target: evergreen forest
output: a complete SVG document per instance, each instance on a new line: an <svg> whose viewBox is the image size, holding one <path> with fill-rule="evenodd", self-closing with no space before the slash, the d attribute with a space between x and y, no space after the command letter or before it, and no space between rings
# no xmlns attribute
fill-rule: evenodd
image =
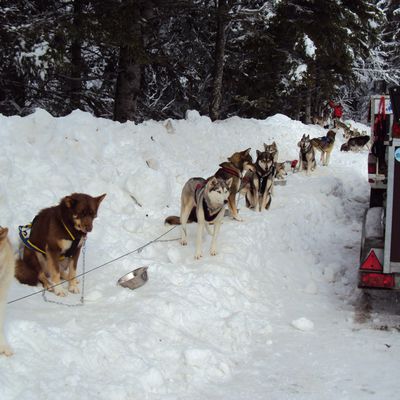
<svg viewBox="0 0 400 400"><path fill-rule="evenodd" d="M2 0L0 7L0 113L7 115L27 115L39 107L56 116L63 116L78 108L97 116L123 122L129 120L138 122L149 119L183 118L187 109L194 109L214 120L235 116L250 118L265 118L278 112L308 123L313 115L319 115L329 99L341 103L347 117L362 120L366 115L369 95L385 92L392 85L400 85L400 3L395 0L123 0Z"/></svg>

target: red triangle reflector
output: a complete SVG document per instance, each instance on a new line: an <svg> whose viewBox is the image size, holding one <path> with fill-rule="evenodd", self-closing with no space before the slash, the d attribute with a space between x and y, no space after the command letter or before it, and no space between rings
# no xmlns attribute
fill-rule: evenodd
<svg viewBox="0 0 400 400"><path fill-rule="evenodd" d="M384 269L383 268L378 258L373 250L371 250L367 257L361 266L360 269L365 270L381 271Z"/></svg>

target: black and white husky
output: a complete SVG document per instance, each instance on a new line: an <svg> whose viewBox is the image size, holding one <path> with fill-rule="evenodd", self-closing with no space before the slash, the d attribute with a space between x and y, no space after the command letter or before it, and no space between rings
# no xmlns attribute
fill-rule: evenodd
<svg viewBox="0 0 400 400"><path fill-rule="evenodd" d="M299 172L305 169L308 176L312 170L313 171L316 167L315 152L309 135L303 134L302 138L298 143L298 147L300 147L299 156L298 170Z"/></svg>
<svg viewBox="0 0 400 400"><path fill-rule="evenodd" d="M273 185L276 174L276 163L274 162L275 154L268 151L261 151L257 150L257 158L254 166L256 171L247 171L242 184L241 193L245 195L246 202L246 206L257 211L261 211L269 208L272 200L271 196L273 191Z"/></svg>
<svg viewBox="0 0 400 400"><path fill-rule="evenodd" d="M202 241L204 226L212 236L210 254L213 256L217 254L217 247L216 243L221 224L230 193L230 187L232 183L232 178L225 180L214 176L206 180L202 178L192 178L187 181L182 190L181 199L181 208L180 217L174 216L170 216L166 218L165 223L174 225L181 224L182 229L181 244L187 246L187 237L186 226L188 222L198 222L197 232L195 258L198 259L202 256ZM210 224L214 225L213 233L210 230Z"/></svg>
<svg viewBox="0 0 400 400"><path fill-rule="evenodd" d="M260 213L265 209L269 209L271 202L272 198L271 197L273 189L273 185L275 176L275 158L273 153L266 151L262 152L257 149L256 172L259 182L259 197L258 204Z"/></svg>

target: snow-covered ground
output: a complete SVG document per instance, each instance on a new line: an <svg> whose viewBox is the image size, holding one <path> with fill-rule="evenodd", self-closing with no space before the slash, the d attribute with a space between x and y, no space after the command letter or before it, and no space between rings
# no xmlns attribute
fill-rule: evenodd
<svg viewBox="0 0 400 400"><path fill-rule="evenodd" d="M205 235L204 256L200 261L194 260L194 224L189 227L189 246L181 247L178 241L157 242L87 274L85 280L85 306L73 307L45 302L39 294L8 304L6 314L6 335L15 353L12 358L0 357L0 400L77 399L125 400L142 399L182 400L385 399L398 398L398 370L400 366L400 336L393 294L384 293L380 312L364 315L359 306L360 292L356 287L362 215L368 203L366 153L339 153L343 138L339 130L329 167L319 166L311 176L300 173L288 175L286 186L276 186L270 211L258 213L245 209L242 198L239 205L243 223L225 217L219 237L219 254L212 258L208 253L211 238ZM317 126L308 126L279 114L262 121L233 118L215 123L193 111L183 120L121 124L76 111L65 118L54 118L41 109L24 118L0 116L0 224L10 228L13 246L18 247L17 226L30 222L40 209L56 204L64 196L74 192L83 192L96 196L107 192L86 247L86 269L90 270L143 246L171 228L162 224L166 216L179 214L180 193L185 180L194 176L208 177L218 169L218 165L234 152L252 147L252 155L266 143L277 141L280 160L292 160L298 157L297 142L304 133L321 137L326 131ZM148 265L148 283L134 291L117 286L116 281L127 272ZM10 301L40 290L14 281L8 297ZM76 305L81 296L71 294L62 300L48 293L48 299ZM179 227L166 235L161 240L179 238Z"/></svg>

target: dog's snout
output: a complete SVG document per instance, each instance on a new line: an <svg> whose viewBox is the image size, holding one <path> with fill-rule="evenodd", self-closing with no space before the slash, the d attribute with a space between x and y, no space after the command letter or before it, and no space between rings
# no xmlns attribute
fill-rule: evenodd
<svg viewBox="0 0 400 400"><path fill-rule="evenodd" d="M224 200L224 204L227 204L228 202L228 200Z"/></svg>
<svg viewBox="0 0 400 400"><path fill-rule="evenodd" d="M87 233L92 231L93 227L93 225L91 224L85 224L85 230Z"/></svg>

